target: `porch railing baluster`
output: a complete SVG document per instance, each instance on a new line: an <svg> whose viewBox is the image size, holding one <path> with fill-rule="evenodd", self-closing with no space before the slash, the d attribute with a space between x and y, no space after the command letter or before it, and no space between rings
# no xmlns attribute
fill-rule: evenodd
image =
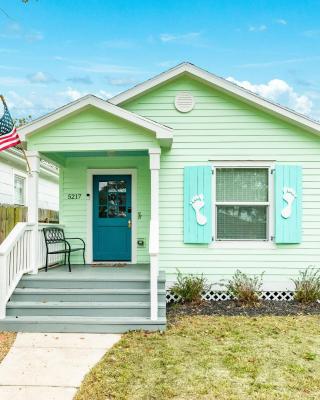
<svg viewBox="0 0 320 400"><path fill-rule="evenodd" d="M17 223L13 229L0 246L0 320L6 317L6 305L23 274L32 272L36 269L41 268L45 266L45 245L42 232L42 228L50 226L62 226L57 224L38 224L37 232L34 232L36 225L32 223ZM36 245L38 249L36 260L32 256L32 250ZM57 262L62 261L63 257L62 255L54 261Z"/></svg>

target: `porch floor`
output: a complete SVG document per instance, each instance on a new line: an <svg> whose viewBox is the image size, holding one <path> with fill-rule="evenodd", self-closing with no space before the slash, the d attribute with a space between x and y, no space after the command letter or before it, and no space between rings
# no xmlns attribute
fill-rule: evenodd
<svg viewBox="0 0 320 400"><path fill-rule="evenodd" d="M83 280L89 279L90 280L123 279L140 278L142 279L149 278L150 274L150 264L128 264L123 267L113 267L90 264L75 264L71 266L72 270L70 273L67 265L62 265L57 267L49 268L47 272L41 269L37 275L25 275L23 279L30 279L34 280L38 279L42 280L43 279Z"/></svg>

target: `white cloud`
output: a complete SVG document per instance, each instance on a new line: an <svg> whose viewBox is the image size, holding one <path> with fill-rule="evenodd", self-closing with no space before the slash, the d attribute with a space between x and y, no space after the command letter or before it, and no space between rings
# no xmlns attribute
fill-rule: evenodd
<svg viewBox="0 0 320 400"><path fill-rule="evenodd" d="M250 32L261 32L267 30L267 26L263 24L256 26L250 26L249 29Z"/></svg>
<svg viewBox="0 0 320 400"><path fill-rule="evenodd" d="M76 84L80 84L89 85L93 84L93 82L90 77L91 76L74 76L66 79L66 81Z"/></svg>
<svg viewBox="0 0 320 400"><path fill-rule="evenodd" d="M307 30L303 32L303 36L310 38L318 38L320 35L320 29L315 29L311 30Z"/></svg>
<svg viewBox="0 0 320 400"><path fill-rule="evenodd" d="M188 33L181 34L161 33L159 37L161 42L166 43L174 43L188 45L201 46L205 45L200 41L202 33L200 32L190 32Z"/></svg>
<svg viewBox="0 0 320 400"><path fill-rule="evenodd" d="M29 42L35 42L43 40L44 37L42 33L38 31L32 31L34 32L27 33L25 36L26 40Z"/></svg>
<svg viewBox="0 0 320 400"><path fill-rule="evenodd" d="M31 30L26 30L19 24L15 22L10 24L5 27L5 31L0 34L0 37L8 39L23 39L29 42L34 42L42 40L44 38L43 34L39 31Z"/></svg>
<svg viewBox="0 0 320 400"><path fill-rule="evenodd" d="M90 93L87 91L80 91L77 89L73 88L69 86L67 89L57 94L68 101L74 101ZM99 91L92 93L98 97L105 99L112 97L112 94L103 90L99 90Z"/></svg>
<svg viewBox="0 0 320 400"><path fill-rule="evenodd" d="M59 95L69 100L74 101L87 94L89 93L85 92L82 92L78 90L71 87L67 87L65 91L59 92Z"/></svg>
<svg viewBox="0 0 320 400"><path fill-rule="evenodd" d="M0 69L5 70L11 70L9 71L17 70L21 70L24 68L20 67L14 66L0 65Z"/></svg>
<svg viewBox="0 0 320 400"><path fill-rule="evenodd" d="M163 68L169 68L177 64L177 62L175 61L165 60L167 61L162 61L157 63L157 65Z"/></svg>
<svg viewBox="0 0 320 400"><path fill-rule="evenodd" d="M34 107L34 103L29 99L26 98L11 90L11 91L8 92L7 99L7 103L9 108L22 108L29 109Z"/></svg>
<svg viewBox="0 0 320 400"><path fill-rule="evenodd" d="M39 71L32 74L31 74L27 76L28 80L32 83L37 83L42 84L56 82L56 79L55 79L50 75L44 73L44 72Z"/></svg>
<svg viewBox="0 0 320 400"><path fill-rule="evenodd" d="M238 81L230 76L227 80L240 86L265 98L266 98L295 110L300 113L308 115L312 114L311 113L313 104L311 100L307 95L299 94L289 85L286 81L278 79L271 79L268 83L264 84L254 84L248 81Z"/></svg>
<svg viewBox="0 0 320 400"><path fill-rule="evenodd" d="M249 63L245 64L237 65L237 67L242 68L271 67L281 65L292 64L299 63L303 63L312 61L316 61L320 60L320 56L312 56L308 57L304 57L287 59L283 60L271 61L252 63Z"/></svg>
<svg viewBox="0 0 320 400"><path fill-rule="evenodd" d="M0 76L0 86L10 86L8 87L17 86L22 86L28 84L28 82L26 79L13 77L9 76Z"/></svg>
<svg viewBox="0 0 320 400"><path fill-rule="evenodd" d="M107 99L111 98L113 95L112 93L104 91L105 90L99 90L99 91L95 93L95 95L106 100Z"/></svg>
<svg viewBox="0 0 320 400"><path fill-rule="evenodd" d="M276 19L275 22L280 25L287 25L287 21L284 19L282 18L278 18L280 19Z"/></svg>

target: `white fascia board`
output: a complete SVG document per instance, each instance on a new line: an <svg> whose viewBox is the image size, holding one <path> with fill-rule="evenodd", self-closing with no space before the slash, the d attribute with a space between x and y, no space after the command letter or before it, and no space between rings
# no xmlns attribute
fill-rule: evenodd
<svg viewBox="0 0 320 400"><path fill-rule="evenodd" d="M139 126L144 128L154 133L155 133L157 139L163 139L168 140L173 138L173 130L170 128L158 123L138 115L130 112L97 97L92 95L87 95L80 99L56 110L18 129L19 136L22 141L25 141L27 136L37 132L39 130L82 110L88 107L92 106Z"/></svg>
<svg viewBox="0 0 320 400"><path fill-rule="evenodd" d="M198 79L227 94L272 114L312 132L320 135L320 123L309 118L285 107L263 98L258 95L243 88L237 85L189 63L183 63L148 80L141 84L139 84L132 88L108 100L115 105L120 105L159 85L169 81L174 78L185 73L189 74Z"/></svg>

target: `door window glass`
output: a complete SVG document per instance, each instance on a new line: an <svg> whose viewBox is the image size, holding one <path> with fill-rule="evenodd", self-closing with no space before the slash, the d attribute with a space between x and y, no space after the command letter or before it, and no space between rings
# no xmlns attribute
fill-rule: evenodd
<svg viewBox="0 0 320 400"><path fill-rule="evenodd" d="M124 218L127 216L126 201L126 196L127 192L126 181L122 180L109 180L99 182L99 218Z"/></svg>

